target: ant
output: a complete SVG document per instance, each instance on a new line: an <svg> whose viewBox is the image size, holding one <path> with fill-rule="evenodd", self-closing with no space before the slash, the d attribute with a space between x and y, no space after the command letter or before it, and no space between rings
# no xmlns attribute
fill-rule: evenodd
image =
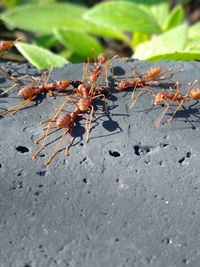
<svg viewBox="0 0 200 267"><path fill-rule="evenodd" d="M153 105L164 104L167 106L156 120L155 125L158 129L162 120L162 119L170 107L170 106L167 101L168 99L172 101L176 101L179 103L177 107L170 118L168 119L168 123L171 123L173 118L177 112L181 107L184 103L184 102L188 102L192 100L200 100L200 88L193 88L194 84L198 82L198 80L195 80L190 86L189 84L189 88L186 94L185 95L181 95L178 82L176 84L176 91L175 93L166 91L167 90L162 90L156 94L153 101L152 102Z"/></svg>
<svg viewBox="0 0 200 267"><path fill-rule="evenodd" d="M22 109L33 100L35 100L38 96L39 95L44 92L48 92L48 96L53 96L57 95L53 92L55 91L57 92L61 92L65 91L71 84L73 87L77 87L81 82L79 81L65 80L59 81L52 83L46 83L49 78L48 76L44 85L23 85L19 91L17 95L25 100L20 103L20 104L14 107L12 107L5 111L1 113L0 114L0 115L4 115L9 112L13 115L15 115L18 111ZM19 80L17 80L16 84L15 84L6 90L2 93L0 95L1 96L9 91L15 87L19 82ZM46 74L47 73L43 73L39 80L37 78L35 81L36 83L40 81ZM49 75L50 77L50 72ZM31 78L34 80L32 77Z"/></svg>
<svg viewBox="0 0 200 267"><path fill-rule="evenodd" d="M65 130L59 142L56 147L54 152L50 158L46 161L46 165L48 165L59 151L59 148L66 134L69 133L69 136L71 136L74 124L78 117L83 115L83 113L86 113L89 108L91 108L90 113L90 118L87 117L86 121L86 125L85 127L87 131L86 138L86 142L90 141L89 140L89 135L91 128L92 119L94 111L93 100L102 97L100 96L106 97L102 94L98 94L94 96L91 97L89 94L89 87L85 86L84 84L80 84L77 89L77 93L78 91L82 97L77 100L79 101L68 101L72 98L77 98L73 96L70 96L72 97L67 96L56 113L53 117L54 118L50 119L47 127L45 133L35 140L34 143L38 143L39 141L43 139L43 142L39 149L36 151L32 157L32 159L35 159L40 152L45 148L47 136L50 134L49 131L52 126L52 124L56 124L57 128L64 128ZM76 105L76 107L73 112L68 113L70 112L65 111L65 113L58 116L59 114L63 109L66 103L70 103ZM68 155L68 141L66 146L65 153L67 157Z"/></svg>
<svg viewBox="0 0 200 267"><path fill-rule="evenodd" d="M106 64L107 58L107 57L104 53L100 53L97 58L97 60L94 64L93 66L94 68L89 70L89 78L87 73L87 77L89 82L92 86L92 91L94 86L95 87L100 74L104 72L106 85L108 86L108 69L110 66L111 62L115 59L119 57L118 55L113 56ZM86 71L83 71L83 81L84 79L84 72ZM86 67L86 69L87 71L89 62ZM84 69L84 64L83 67Z"/></svg>
<svg viewBox="0 0 200 267"><path fill-rule="evenodd" d="M156 67L152 67L146 71L144 75L140 78L138 77L133 79L129 81L127 80L123 80L117 83L116 82L117 88L115 88L119 91L121 91L125 90L130 87L134 87L134 91L136 87L143 86L152 82L152 79L157 78L159 78L162 73L161 72L162 70L160 66L154 66Z"/></svg>
<svg viewBox="0 0 200 267"><path fill-rule="evenodd" d="M14 41L0 41L0 54L1 56L9 52L10 49L14 46L15 46L16 43L20 40L22 39L18 38Z"/></svg>

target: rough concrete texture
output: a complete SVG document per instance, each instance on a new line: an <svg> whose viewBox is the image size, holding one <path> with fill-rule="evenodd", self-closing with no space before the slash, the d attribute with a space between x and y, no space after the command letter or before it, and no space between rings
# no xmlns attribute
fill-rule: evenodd
<svg viewBox="0 0 200 267"><path fill-rule="evenodd" d="M74 127L73 143L69 151L69 158L65 158L64 150L58 154L52 163L46 168L44 161L52 152L56 142L51 143L34 161L30 158L38 146L31 142L42 133L40 121L50 117L61 98L43 98L37 106L33 105L14 116L5 116L0 119L0 236L0 266L31 267L40 266L123 267L138 267L199 266L200 258L200 176L199 172L200 160L199 130L200 106L198 101L187 103L176 115L171 125L166 122L173 110L167 113L160 128L155 128L154 123L162 110L162 106L152 107L150 103L152 96L147 94L141 97L133 110L128 109L131 103L131 91L119 93L113 90L113 94L108 101L110 117L105 114L102 101L97 101L92 130L88 144L84 143L84 133L85 119L79 120L78 125ZM159 62L160 66L182 71L170 76L175 81L180 80L182 93L187 90L187 83L199 78L200 62ZM53 70L52 79L81 79L82 65L68 65L61 69ZM26 65L4 64L0 66L12 70L13 75L20 74L35 73L35 69L31 69ZM17 88L12 93L0 99L1 110L19 102L16 96ZM123 62L117 61L114 64L116 74L121 75L130 70ZM138 62L129 62L141 72L158 63ZM0 89L4 91L11 83L0 77ZM57 138L53 134L52 141ZM58 137L63 132L59 130Z"/></svg>

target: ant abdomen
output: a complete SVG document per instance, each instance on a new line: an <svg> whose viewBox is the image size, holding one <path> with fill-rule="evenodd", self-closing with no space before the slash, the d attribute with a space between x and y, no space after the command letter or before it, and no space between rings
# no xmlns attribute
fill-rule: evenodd
<svg viewBox="0 0 200 267"><path fill-rule="evenodd" d="M188 94L188 96L192 98L192 99L199 100L200 100L200 88L194 88L190 90Z"/></svg>
<svg viewBox="0 0 200 267"><path fill-rule="evenodd" d="M26 101L26 99L30 99L34 97L35 95L36 97L37 92L36 94L36 89L32 86L24 86L23 88L19 90L18 95L19 96L25 99Z"/></svg>
<svg viewBox="0 0 200 267"><path fill-rule="evenodd" d="M160 75L161 71L161 67L159 66L155 66L157 67L152 67L147 71L146 76L148 79L158 77L156 76Z"/></svg>
<svg viewBox="0 0 200 267"><path fill-rule="evenodd" d="M81 112L83 112L87 111L88 107L91 106L92 102L93 101L89 98L81 98L77 103L77 105Z"/></svg>
<svg viewBox="0 0 200 267"><path fill-rule="evenodd" d="M63 114L59 116L56 121L56 126L59 128L66 128L70 126L71 124L71 118L70 114Z"/></svg>

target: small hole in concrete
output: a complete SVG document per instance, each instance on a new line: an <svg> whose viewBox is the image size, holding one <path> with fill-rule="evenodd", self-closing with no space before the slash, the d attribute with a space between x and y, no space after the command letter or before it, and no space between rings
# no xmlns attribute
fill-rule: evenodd
<svg viewBox="0 0 200 267"><path fill-rule="evenodd" d="M119 183L119 179L117 177L116 182Z"/></svg>
<svg viewBox="0 0 200 267"><path fill-rule="evenodd" d="M80 142L80 146L83 146L85 144L81 143Z"/></svg>
<svg viewBox="0 0 200 267"><path fill-rule="evenodd" d="M119 238L117 238L116 237L115 242L119 242Z"/></svg>
<svg viewBox="0 0 200 267"><path fill-rule="evenodd" d="M38 191L34 193L36 194L34 195L39 196L40 192Z"/></svg>
<svg viewBox="0 0 200 267"><path fill-rule="evenodd" d="M25 153L29 152L29 149L26 147L22 146L18 146L17 145L16 150L21 153Z"/></svg>
<svg viewBox="0 0 200 267"><path fill-rule="evenodd" d="M39 157L45 157L45 154L39 154Z"/></svg>
<svg viewBox="0 0 200 267"><path fill-rule="evenodd" d="M87 184L87 179L85 178L81 181L83 181L83 183Z"/></svg>
<svg viewBox="0 0 200 267"><path fill-rule="evenodd" d="M183 158L181 158L178 162L181 164L184 162L185 158L184 156Z"/></svg>
<svg viewBox="0 0 200 267"><path fill-rule="evenodd" d="M46 175L46 171L44 169L43 171L39 171L36 173L40 176L45 176Z"/></svg>
<svg viewBox="0 0 200 267"><path fill-rule="evenodd" d="M41 184L39 184L38 187L41 188L44 186Z"/></svg>
<svg viewBox="0 0 200 267"><path fill-rule="evenodd" d="M161 241L163 244L167 244L171 243L171 242L170 238L166 237L168 238L161 239L163 240Z"/></svg>
<svg viewBox="0 0 200 267"><path fill-rule="evenodd" d="M191 155L191 153L189 152L187 152L186 157L188 157L188 159Z"/></svg>
<svg viewBox="0 0 200 267"><path fill-rule="evenodd" d="M80 165L84 162L85 162L87 158L85 157L80 161Z"/></svg>
<svg viewBox="0 0 200 267"><path fill-rule="evenodd" d="M140 146L137 145L133 147L136 155L139 156L140 156L139 149L140 151Z"/></svg>
<svg viewBox="0 0 200 267"><path fill-rule="evenodd" d="M170 144L167 143L163 143L162 145L161 143L161 147L166 147Z"/></svg>
<svg viewBox="0 0 200 267"><path fill-rule="evenodd" d="M120 153L116 151L113 151L109 150L109 154L114 157L120 157Z"/></svg>
<svg viewBox="0 0 200 267"><path fill-rule="evenodd" d="M0 164L0 168L2 168L2 164Z"/></svg>
<svg viewBox="0 0 200 267"><path fill-rule="evenodd" d="M187 262L189 261L185 258L181 261L185 264L189 263Z"/></svg>

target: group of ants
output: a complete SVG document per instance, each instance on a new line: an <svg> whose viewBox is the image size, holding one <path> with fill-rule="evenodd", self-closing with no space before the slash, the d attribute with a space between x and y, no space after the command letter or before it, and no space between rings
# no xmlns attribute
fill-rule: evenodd
<svg viewBox="0 0 200 267"><path fill-rule="evenodd" d="M92 120L94 112L94 104L96 99L103 98L105 102L105 108L107 113L106 96L105 92L109 89L108 74L109 70L113 69L111 64L113 60L120 57L116 56L109 60L105 54L101 53L93 63L83 63L83 75L82 80L61 80L49 83L49 80L51 72L45 72L38 78L27 75L20 77L15 77L10 74L1 68L0 72L5 78L14 82L12 86L3 91L0 95L0 97L12 90L16 86L20 88L17 95L24 100L17 105L9 108L0 113L0 117L6 114L14 115L19 111L25 108L30 102L35 100L42 94L46 93L51 97L65 94L64 99L55 111L54 115L49 120L43 121L47 124L43 129L43 134L34 141L35 144L40 143L39 147L32 157L34 160L47 145L47 138L52 132L52 127L62 128L64 131L52 154L45 163L47 165L51 163L53 159L60 150L61 145L66 135L68 134L65 151L67 157L69 154L69 143L74 125L80 117L86 114L86 142L88 142L90 133L92 126ZM132 76L128 79L123 79L113 82L117 91L133 90L131 108L134 106L138 98L145 93L153 94L152 105L165 105L163 110L155 122L155 126L159 127L164 116L170 108L172 103L178 103L168 122L172 122L174 116L184 103L194 100L200 100L200 88L194 86L199 81L195 80L192 84L188 84L188 89L186 94L181 94L178 82L174 82L170 88L160 90L155 94L149 86L161 83L162 80L167 78L163 74L163 70L159 65L148 69L142 74L133 71ZM19 40L14 41L0 41L0 55L8 52ZM65 106L70 105L74 105L74 109L70 111L65 110ZM32 81L28 84L24 84L23 79L29 77ZM99 85L99 80L100 76L104 78L104 85ZM70 86L74 89L69 90Z"/></svg>

